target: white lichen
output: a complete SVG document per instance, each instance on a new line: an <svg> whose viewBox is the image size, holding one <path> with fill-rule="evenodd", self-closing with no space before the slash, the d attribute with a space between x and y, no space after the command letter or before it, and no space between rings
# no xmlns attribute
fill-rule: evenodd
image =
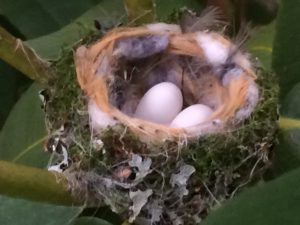
<svg viewBox="0 0 300 225"><path fill-rule="evenodd" d="M130 223L134 222L135 219L139 214L144 205L147 203L148 199L153 193L154 192L150 189L145 190L147 191L143 191L139 190L134 192L133 191L129 192L129 195L132 202L132 206L129 208L132 212L133 214L134 215L130 216L129 221Z"/></svg>
<svg viewBox="0 0 300 225"><path fill-rule="evenodd" d="M129 161L129 166L133 167L137 167L138 169L137 173L136 171L136 176L135 180L139 180L142 179L148 175L151 171L150 169L152 162L151 158L148 158L148 157L143 160L142 157L136 154L133 154L132 157L131 161Z"/></svg>
<svg viewBox="0 0 300 225"><path fill-rule="evenodd" d="M179 168L179 173L175 174L172 174L170 181L171 186L174 187L177 185L179 187L186 186L187 184L187 182L191 175L196 171L194 167L190 165L185 164Z"/></svg>

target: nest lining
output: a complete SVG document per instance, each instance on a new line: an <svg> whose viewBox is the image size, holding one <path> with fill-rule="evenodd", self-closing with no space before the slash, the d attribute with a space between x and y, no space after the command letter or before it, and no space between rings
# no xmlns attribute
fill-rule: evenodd
<svg viewBox="0 0 300 225"><path fill-rule="evenodd" d="M204 218L210 210L235 194L241 187L258 179L269 164L271 150L275 140L277 114L276 113L278 88L274 76L259 70L257 82L261 93L260 100L251 116L239 123L235 129L205 136L199 139L182 144L181 142L170 140L158 143L152 143L144 142L141 136L121 123L112 128L108 127L97 133L90 129L88 110L88 99L78 86L73 59L72 50L67 50L58 61L53 63L56 73L48 88L50 96L45 108L46 116L46 122L49 132L49 139L57 136L65 142L68 149L71 165L64 173L69 181L70 188L76 196L91 206L108 205L114 211L131 221L135 220L139 224L194 224ZM63 124L65 128L62 133L58 132Z"/></svg>

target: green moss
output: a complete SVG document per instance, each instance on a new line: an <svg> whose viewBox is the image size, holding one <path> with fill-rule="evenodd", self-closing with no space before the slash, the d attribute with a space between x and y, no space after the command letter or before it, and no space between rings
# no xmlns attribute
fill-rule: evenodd
<svg viewBox="0 0 300 225"><path fill-rule="evenodd" d="M149 145L142 142L128 129L121 125L107 129L99 134L91 134L87 109L87 98L77 83L73 55L74 49L67 49L62 52L61 58L52 64L54 71L53 78L49 84L50 99L46 106L46 121L50 136L63 124L68 124L64 135L69 145L69 153L73 163L68 173L78 175L69 177L76 180L76 188L85 190L92 201L99 200L104 204L108 204L101 199L95 190L103 192L101 196L105 195L110 196L109 204L118 208L122 212L126 212L128 205L128 193L130 189L118 188L107 190L103 183L103 179L118 180L117 165L122 165L125 169L132 154L137 154L145 158L150 157L152 161L151 173L135 186L134 189L144 190L151 187L154 193L151 201L158 201L165 211L186 212L182 217L188 223L194 224L191 217L195 214L203 218L211 208L220 202L231 197L238 190L245 185L261 178L264 171L270 165L273 147L276 143L277 121L277 104L278 86L275 76L259 69L257 82L260 89L261 98L255 110L249 118L237 125L230 131L220 134L209 135L192 142L182 149L177 143L170 141L154 145ZM189 194L179 201L177 198L178 192L169 183L171 176L178 171L178 167L183 164L188 164L196 167L196 172L188 183ZM99 35L91 35L76 46L91 42L99 37ZM195 196L201 196L201 203L196 210L191 206L195 200ZM103 141L103 146L99 145L98 141ZM86 192L83 197L87 198Z"/></svg>
<svg viewBox="0 0 300 225"><path fill-rule="evenodd" d="M230 197L240 187L252 182L256 178L260 178L271 163L272 159L272 153L274 146L277 142L277 132L278 126L277 122L278 116L277 112L278 90L277 78L272 74L266 73L263 71L259 71L257 83L259 84L261 97L259 103L254 111L249 118L237 125L232 131L221 134L216 134L201 138L197 143L190 144L187 148L185 157L187 161L196 167L198 176L202 179L216 196L220 199Z"/></svg>

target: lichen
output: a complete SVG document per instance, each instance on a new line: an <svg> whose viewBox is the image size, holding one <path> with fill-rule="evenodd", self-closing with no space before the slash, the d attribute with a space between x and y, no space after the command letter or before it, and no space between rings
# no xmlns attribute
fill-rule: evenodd
<svg viewBox="0 0 300 225"><path fill-rule="evenodd" d="M225 200L230 198L240 191L243 187L263 178L263 173L271 163L273 147L276 143L277 121L277 102L278 88L276 76L261 69L257 70L258 77L257 81L261 95L259 103L249 118L233 126L234 128L223 133L213 134L185 144L167 141L158 144L146 144L133 134L130 129L121 125L110 127L100 133L94 133L89 126L89 117L87 107L88 99L80 88L77 82L73 56L73 49L65 49L58 60L52 63L53 77L49 83L47 89L50 97L45 106L45 113L46 123L50 139L63 124L65 128L60 136L67 144L71 165L64 173L69 182L70 188L75 195L90 206L108 205L115 212L128 219L136 218L136 223L147 224L194 224L204 218L210 210L219 205ZM89 43L99 37L99 35L90 35L77 45ZM149 194L140 201L143 192Z"/></svg>

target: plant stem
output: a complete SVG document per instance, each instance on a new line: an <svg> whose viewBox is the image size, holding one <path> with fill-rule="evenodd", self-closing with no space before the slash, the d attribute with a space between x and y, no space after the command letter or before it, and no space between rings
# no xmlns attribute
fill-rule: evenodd
<svg viewBox="0 0 300 225"><path fill-rule="evenodd" d="M36 54L34 50L30 48L19 39L18 39L13 36L3 28L0 25L0 58L20 71L31 79L44 83L48 81L49 75L49 66L47 62L43 60Z"/></svg>
<svg viewBox="0 0 300 225"><path fill-rule="evenodd" d="M31 200L63 205L80 205L80 203L74 199L68 191L66 185L66 180L61 174L49 172L48 171L32 167L16 164L9 162L0 160L0 194L12 197L22 198Z"/></svg>
<svg viewBox="0 0 300 225"><path fill-rule="evenodd" d="M285 117L280 117L279 122L279 124L280 128L285 129L299 129L300 127L300 120L298 119L291 118Z"/></svg>
<svg viewBox="0 0 300 225"><path fill-rule="evenodd" d="M142 0L144 1L138 0L124 0L124 3L128 18L129 25L130 23L138 25L140 24L153 22L155 18L155 7L154 0Z"/></svg>

